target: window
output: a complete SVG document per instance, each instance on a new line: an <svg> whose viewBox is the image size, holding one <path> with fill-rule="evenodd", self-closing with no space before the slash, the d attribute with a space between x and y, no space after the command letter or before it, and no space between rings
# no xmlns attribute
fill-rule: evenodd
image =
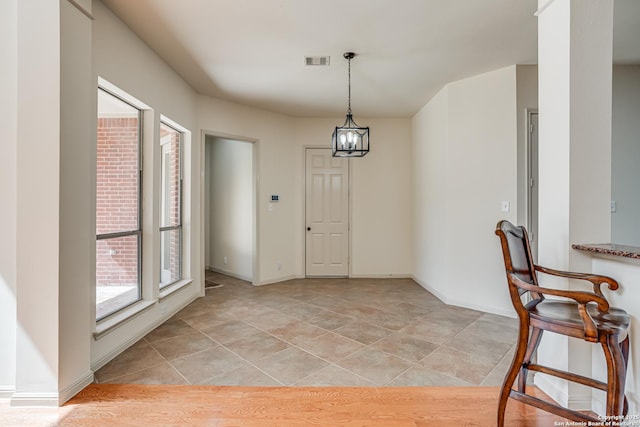
<svg viewBox="0 0 640 427"><path fill-rule="evenodd" d="M141 185L140 149L141 145L141 111L122 99L100 88L98 92L97 149L96 204L96 319L100 320L142 299L141 284L141 217L140 213Z"/></svg>
<svg viewBox="0 0 640 427"><path fill-rule="evenodd" d="M182 186L181 154L182 144L182 133L175 128L161 121L160 127L161 167L160 210L160 270L160 289L182 280L182 220L181 216Z"/></svg>

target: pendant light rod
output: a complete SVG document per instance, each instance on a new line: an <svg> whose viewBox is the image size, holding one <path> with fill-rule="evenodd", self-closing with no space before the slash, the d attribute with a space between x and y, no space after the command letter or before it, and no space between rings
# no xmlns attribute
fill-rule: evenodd
<svg viewBox="0 0 640 427"><path fill-rule="evenodd" d="M354 52L347 52L343 54L344 58L348 60L348 114L350 115L352 114L351 103L351 59L352 59L356 56Z"/></svg>

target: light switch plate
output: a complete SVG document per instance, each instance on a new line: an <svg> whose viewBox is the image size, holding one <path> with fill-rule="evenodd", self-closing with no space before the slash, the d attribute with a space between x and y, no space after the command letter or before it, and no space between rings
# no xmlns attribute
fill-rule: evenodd
<svg viewBox="0 0 640 427"><path fill-rule="evenodd" d="M501 204L501 211L504 212L509 212L510 210L510 202L508 201L502 201Z"/></svg>

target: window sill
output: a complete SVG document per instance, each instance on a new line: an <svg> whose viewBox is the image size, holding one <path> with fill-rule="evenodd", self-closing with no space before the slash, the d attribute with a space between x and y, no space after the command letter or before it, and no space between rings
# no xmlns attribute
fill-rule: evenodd
<svg viewBox="0 0 640 427"><path fill-rule="evenodd" d="M113 315L108 318L101 320L96 326L95 332L93 334L94 339L97 340L101 338L120 326L124 324L136 316L150 308L158 302L193 283L191 279L184 279L166 287L160 291L158 300L146 300L140 301Z"/></svg>
<svg viewBox="0 0 640 427"><path fill-rule="evenodd" d="M192 283L192 279L183 279L164 288L160 290L159 297L160 302L165 298L186 287Z"/></svg>
<svg viewBox="0 0 640 427"><path fill-rule="evenodd" d="M147 310L155 304L157 300L144 300L138 302L106 319L102 320L96 325L96 329L93 335L96 341L139 314Z"/></svg>

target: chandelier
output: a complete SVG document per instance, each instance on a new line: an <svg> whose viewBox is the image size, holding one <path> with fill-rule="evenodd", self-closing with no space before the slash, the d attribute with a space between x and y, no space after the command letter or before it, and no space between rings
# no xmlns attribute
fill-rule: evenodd
<svg viewBox="0 0 640 427"><path fill-rule="evenodd" d="M356 55L352 52L347 52L343 55L348 61L348 108L344 125L336 127L332 135L332 155L335 157L364 157L369 151L369 127L361 127L354 121L351 108L351 61Z"/></svg>

